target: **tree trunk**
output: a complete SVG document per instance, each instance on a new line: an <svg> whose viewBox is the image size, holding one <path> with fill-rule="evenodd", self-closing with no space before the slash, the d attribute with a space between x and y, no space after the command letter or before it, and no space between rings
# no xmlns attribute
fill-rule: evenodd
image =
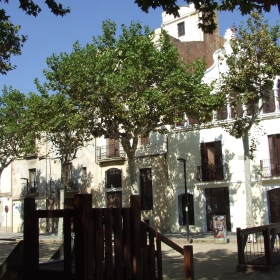
<svg viewBox="0 0 280 280"><path fill-rule="evenodd" d="M139 194L139 192L137 180L136 175L135 160L135 156L131 157L128 156L128 166L129 174L131 189L131 194Z"/></svg>
<svg viewBox="0 0 280 280"><path fill-rule="evenodd" d="M59 205L59 209L64 209L65 187L65 173L64 175L65 169L65 164L67 163L61 163L61 185L60 192ZM58 229L58 240L62 241L64 240L63 231L63 218L59 218Z"/></svg>
<svg viewBox="0 0 280 280"><path fill-rule="evenodd" d="M249 146L250 148L249 141L249 131L247 130L246 129L242 137L244 152L244 168L245 184L246 204L246 221L247 227L252 227L254 224L253 218L252 199L251 181L250 170L250 163Z"/></svg>
<svg viewBox="0 0 280 280"><path fill-rule="evenodd" d="M131 194L139 194L139 190L138 185L136 173L136 166L135 156L136 150L138 143L138 136L134 136L133 140L132 138L132 142L128 139L123 138L121 139L121 143L125 153L126 153L128 161L128 170L130 182L131 192Z"/></svg>

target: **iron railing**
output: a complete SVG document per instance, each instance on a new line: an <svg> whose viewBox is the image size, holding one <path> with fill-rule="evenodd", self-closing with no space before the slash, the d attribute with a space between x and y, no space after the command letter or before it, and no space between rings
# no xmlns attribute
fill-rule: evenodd
<svg viewBox="0 0 280 280"><path fill-rule="evenodd" d="M225 164L217 165L209 165L197 166L196 179L199 181L205 181L203 182L211 181L215 181L228 180L230 176L229 172L229 168L227 163L223 163Z"/></svg>
<svg viewBox="0 0 280 280"><path fill-rule="evenodd" d="M126 155L123 149L120 145L107 145L103 146L98 146L96 149L96 161L98 161L115 158L126 158Z"/></svg>
<svg viewBox="0 0 280 280"><path fill-rule="evenodd" d="M260 173L262 177L267 177L280 176L280 164L277 160L267 159L263 159L265 160L260 160Z"/></svg>
<svg viewBox="0 0 280 280"><path fill-rule="evenodd" d="M279 240L280 234L280 223L275 223L262 226L255 227L243 229L237 228L236 235L237 235L238 255L238 260L237 271L245 271L249 269L261 269L270 272L272 268L272 266L280 263L280 244Z"/></svg>

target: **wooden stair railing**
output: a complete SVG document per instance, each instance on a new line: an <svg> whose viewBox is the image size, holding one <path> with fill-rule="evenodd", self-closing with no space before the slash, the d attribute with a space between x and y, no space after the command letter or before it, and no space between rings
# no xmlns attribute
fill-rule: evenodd
<svg viewBox="0 0 280 280"><path fill-rule="evenodd" d="M39 218L56 218L63 217L64 243L64 261L58 276L55 274L59 272L51 271L55 279L76 279L83 280L96 279L101 280L105 279L130 280L150 280L163 279L162 262L161 242L163 242L184 256L184 279L193 280L193 255L192 246L184 246L183 248L179 246L141 221L140 196L131 196L131 208L92 208L92 196L89 194L80 194L74 196L74 209L52 210L35 210L35 198L25 198L24 203L24 279L46 279L43 272L43 266L39 266ZM71 218L74 218L74 230L75 234L74 249L74 260L72 260L71 243Z"/></svg>

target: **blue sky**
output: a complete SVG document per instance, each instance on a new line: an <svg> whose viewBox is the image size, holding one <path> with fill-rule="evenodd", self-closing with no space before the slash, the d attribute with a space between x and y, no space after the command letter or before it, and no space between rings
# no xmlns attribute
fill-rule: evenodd
<svg viewBox="0 0 280 280"><path fill-rule="evenodd" d="M28 39L23 48L22 55L13 58L12 63L18 67L10 72L6 75L0 75L0 87L7 85L19 90L24 93L32 92L37 92L34 82L34 78L38 77L41 82L44 82L43 69L46 68L46 58L52 55L52 53L58 54L61 52L71 52L73 43L78 40L83 45L90 42L93 36L97 36L101 34L101 26L103 20L110 19L116 22L119 27L123 23L128 26L132 20L139 21L153 29L157 28L161 26L161 9L152 10L147 14L141 11L133 0L92 0L74 1L60 0L61 4L69 5L71 9L71 13L64 17L57 17L50 13L46 5L41 1L34 1L42 4L43 10L37 18L26 15L23 11L18 9L18 0L12 0L8 5L1 2L0 7L5 8L13 23L21 26L21 34L28 35ZM242 17L238 11L233 13L229 12L223 12L219 14L220 35L224 35L226 29L231 27L234 23L238 26L240 21L247 19ZM266 17L272 25L279 17L278 9L274 7L272 12L266 14Z"/></svg>

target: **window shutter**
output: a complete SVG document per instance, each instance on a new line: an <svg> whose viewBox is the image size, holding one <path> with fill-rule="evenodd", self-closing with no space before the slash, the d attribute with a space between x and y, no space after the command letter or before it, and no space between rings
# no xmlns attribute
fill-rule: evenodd
<svg viewBox="0 0 280 280"><path fill-rule="evenodd" d="M148 168L144 169L140 169L140 180L141 200L141 209L144 210L152 210L153 208L153 196L152 183L152 179L151 168Z"/></svg>
<svg viewBox="0 0 280 280"><path fill-rule="evenodd" d="M120 156L120 144L118 140L112 139L107 139L108 150L107 153L108 151L108 156L109 158L118 157Z"/></svg>
<svg viewBox="0 0 280 280"><path fill-rule="evenodd" d="M224 176L223 175L224 171L223 173L222 156L222 150L221 141L216 141L214 142L215 148L215 160L216 180L223 180Z"/></svg>
<svg viewBox="0 0 280 280"><path fill-rule="evenodd" d="M223 120L227 119L227 105L225 105L218 111L217 112L217 120Z"/></svg>

